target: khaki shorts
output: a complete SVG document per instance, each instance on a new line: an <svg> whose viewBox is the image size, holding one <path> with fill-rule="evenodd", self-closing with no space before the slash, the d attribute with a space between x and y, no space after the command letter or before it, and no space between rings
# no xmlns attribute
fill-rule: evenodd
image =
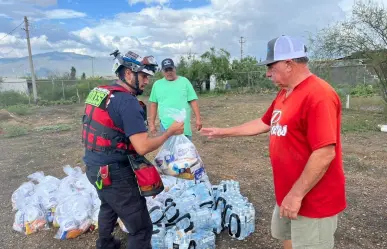
<svg viewBox="0 0 387 249"><path fill-rule="evenodd" d="M278 205L276 205L273 212L271 227L271 232L273 237L280 240L291 240L292 242L293 249L334 249L334 234L337 228L337 222L338 218L337 215L331 217L319 219L309 218L301 216L298 216L297 220L291 220L284 217L280 219L279 213L280 213Z"/></svg>

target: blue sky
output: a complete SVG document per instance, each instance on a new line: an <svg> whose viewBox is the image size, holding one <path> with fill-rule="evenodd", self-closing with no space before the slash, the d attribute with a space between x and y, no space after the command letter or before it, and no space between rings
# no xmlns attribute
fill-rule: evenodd
<svg viewBox="0 0 387 249"><path fill-rule="evenodd" d="M97 1L89 0L59 0L56 5L51 6L45 9L70 9L79 12L84 13L88 16L83 21L78 19L70 19L66 21L65 27L70 30L74 30L86 27L90 23L104 19L112 19L116 14L121 13L128 13L132 12L135 13L141 11L141 10L150 6L157 6L157 3L151 3L147 4L143 2L137 2L131 4L128 0L110 0L112 1L102 0ZM187 8L197 8L209 5L211 3L207 0L175 0L171 1L167 1L169 2L162 5L176 10ZM58 23L63 22L64 21L58 21Z"/></svg>
<svg viewBox="0 0 387 249"><path fill-rule="evenodd" d="M118 49L123 52L131 50L141 54L152 54L159 58L168 57L177 58L182 55L186 55L190 51L199 55L207 51L210 47L223 48L230 52L233 58L240 58L240 47L239 40L241 36L245 37L244 49L244 56L248 55L264 59L267 41L279 35L286 34L298 37L306 42L308 32L313 32L343 19L351 10L353 0L327 0L321 1L299 0L279 0L275 1L253 0L93 0L0 0L0 57L22 57L27 55L27 50L24 32L20 27L7 36L5 35L22 22L23 16L27 15L31 23L31 42L34 54L54 51L79 53L94 56L107 56L111 51ZM387 0L378 0L387 4Z"/></svg>

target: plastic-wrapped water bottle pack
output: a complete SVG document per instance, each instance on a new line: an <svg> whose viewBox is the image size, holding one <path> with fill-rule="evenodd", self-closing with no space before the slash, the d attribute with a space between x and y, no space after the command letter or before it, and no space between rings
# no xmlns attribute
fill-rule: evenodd
<svg viewBox="0 0 387 249"><path fill-rule="evenodd" d="M187 180L171 176L162 175L162 179L166 187L164 191L155 197L147 197L147 206L154 226L152 240L152 245L154 249L186 248L206 249L211 248L215 248L215 236L225 230L233 239L244 240L255 231L255 207L240 193L239 182L231 180L223 180L219 184L208 187L208 182L195 182L195 180ZM127 232L122 222L119 222L121 229Z"/></svg>

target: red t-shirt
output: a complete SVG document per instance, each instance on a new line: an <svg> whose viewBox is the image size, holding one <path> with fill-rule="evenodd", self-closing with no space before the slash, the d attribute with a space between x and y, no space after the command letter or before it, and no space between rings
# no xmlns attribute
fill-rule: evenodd
<svg viewBox="0 0 387 249"><path fill-rule="evenodd" d="M332 216L340 212L346 208L345 185L340 134L341 126L341 103L340 99L334 90L328 83L313 74L299 84L287 98L285 98L286 90L281 90L267 111L262 118L264 123L271 126L270 137L270 157L272 165L275 192L277 204L280 206L283 200L302 173L311 154L315 150L330 144L336 144L336 155L322 179L304 197L299 214L311 218L320 218Z"/></svg>

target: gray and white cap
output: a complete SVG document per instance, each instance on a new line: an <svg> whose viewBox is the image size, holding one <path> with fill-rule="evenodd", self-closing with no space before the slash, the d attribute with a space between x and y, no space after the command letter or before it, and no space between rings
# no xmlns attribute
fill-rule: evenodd
<svg viewBox="0 0 387 249"><path fill-rule="evenodd" d="M307 57L307 49L302 41L292 37L283 35L273 39L268 42L267 47L267 56L265 61L258 63L258 65L267 65L275 62L292 59Z"/></svg>

